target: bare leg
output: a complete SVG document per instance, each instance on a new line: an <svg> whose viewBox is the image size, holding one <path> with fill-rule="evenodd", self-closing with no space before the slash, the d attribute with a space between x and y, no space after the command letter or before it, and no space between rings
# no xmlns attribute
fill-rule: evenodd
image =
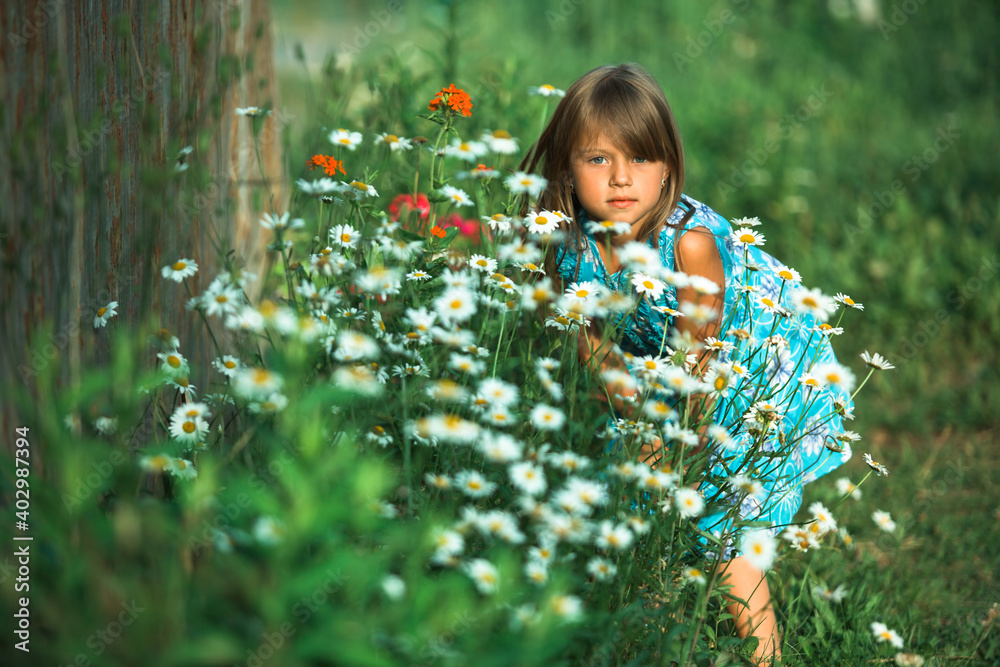
<svg viewBox="0 0 1000 667"><path fill-rule="evenodd" d="M735 601L727 606L727 611L734 616L738 635L745 638L749 635L759 638L759 642L754 656L759 664L774 664L774 660L780 659L781 655L777 624L765 575L742 557L738 557L722 565L721 580L723 584L731 586L730 593L732 597L747 601L747 606Z"/></svg>

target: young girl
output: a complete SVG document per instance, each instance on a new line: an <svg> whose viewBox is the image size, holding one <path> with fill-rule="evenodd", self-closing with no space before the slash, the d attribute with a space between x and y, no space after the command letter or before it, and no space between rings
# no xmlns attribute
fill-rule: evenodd
<svg viewBox="0 0 1000 667"><path fill-rule="evenodd" d="M611 352L596 323L579 331L580 362L596 362L604 369L627 368L634 374L640 356L647 369L671 353L665 345L694 341L692 372L696 377L756 377L783 415L761 449L790 454L757 461L753 474L763 486L762 503L747 495L738 509L742 519L771 522L773 533L791 522L802 501L802 485L841 465L851 454L848 442L834 440L842 432L841 415L850 415L849 378L822 391L806 389L801 376L816 363L835 370L833 376L850 374L837 364L827 338L830 328L820 324L834 308L828 297L801 287L799 275L756 247L756 236L734 237L732 226L707 206L683 194L684 160L679 133L667 100L655 80L639 65L603 66L588 72L570 87L522 168L542 175L549 181L538 208L573 212L572 219L562 225L565 240L548 259L548 274L561 279L562 287L589 282L636 296L638 308L627 316L616 316L621 352ZM757 654L760 659L781 655L768 584L762 572L727 547L724 567L732 597L747 601L747 606L734 602L729 607L741 636L752 634L759 639ZM748 438L721 447L713 423L735 433L743 417L762 398L745 389L731 393L715 410L711 396L697 395L698 444L689 443L692 455L714 442L706 458L715 479L725 479L748 451ZM633 287L634 272L624 267L624 259L637 257L636 242L647 245L666 269L702 278L676 279L663 290ZM699 519L701 529L719 535L732 535L731 520L720 512ZM744 366L725 364L732 349L748 349L746 343L762 348ZM630 383L608 381L607 396L628 398L637 392ZM641 457L655 465L664 452L658 441L641 449ZM698 487L703 497L726 496L706 478ZM612 412L629 414L629 401L612 398ZM592 223L617 221L616 234ZM795 313L778 304L794 299ZM686 308L691 317L680 317L678 308Z"/></svg>

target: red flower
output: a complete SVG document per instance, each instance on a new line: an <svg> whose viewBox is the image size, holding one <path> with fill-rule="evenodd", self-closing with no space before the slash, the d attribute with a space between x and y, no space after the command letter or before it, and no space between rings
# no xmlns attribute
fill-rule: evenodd
<svg viewBox="0 0 1000 667"><path fill-rule="evenodd" d="M338 160L331 156L319 155L315 155L306 161L306 164L311 170L317 167L323 167L326 174L333 177L339 169L341 173L346 175L342 161Z"/></svg>
<svg viewBox="0 0 1000 667"><path fill-rule="evenodd" d="M444 103L453 111L467 117L471 116L471 110L473 105L470 97L464 90L456 88L454 84L450 84L449 87L445 88L438 92L428 105L428 108L436 112Z"/></svg>
<svg viewBox="0 0 1000 667"><path fill-rule="evenodd" d="M436 237L442 238L447 234L440 226L434 225L429 232Z"/></svg>
<svg viewBox="0 0 1000 667"><path fill-rule="evenodd" d="M458 213L451 213L440 221L440 225L444 228L453 227L457 227L461 235L468 237L477 237L479 229L479 222L473 219L464 220Z"/></svg>
<svg viewBox="0 0 1000 667"><path fill-rule="evenodd" d="M421 220L426 220L430 212L430 202L425 194L419 192L415 203L413 196L409 194L402 194L398 195L392 200L388 206L388 211L393 221L398 221L401 216L405 216L409 211L417 211Z"/></svg>

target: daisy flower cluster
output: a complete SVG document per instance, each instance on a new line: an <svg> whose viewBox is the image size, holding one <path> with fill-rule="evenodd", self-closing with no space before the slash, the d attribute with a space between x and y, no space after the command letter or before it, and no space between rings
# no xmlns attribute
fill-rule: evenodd
<svg viewBox="0 0 1000 667"><path fill-rule="evenodd" d="M732 521L757 522L773 497L788 493L790 464L798 450L846 461L859 436L841 425L853 417L851 399L874 372L893 368L880 354L862 354L869 374L859 383L851 369L827 356L799 361L792 353L787 327L824 346L839 333L845 312L864 310L852 297L806 288L794 268L762 263L756 250L766 242L756 218L737 220L728 242L740 258L735 303L716 336L700 341L667 326L657 349L634 355L624 343L631 327L682 321L704 326L719 315L704 303L677 302L680 289L705 298L723 294L716 282L665 267L658 251L641 242L620 247L621 279L614 287L592 280L560 281L546 261L576 231L572 214L533 206L549 183L540 175L486 166L518 151L518 141L504 130L486 130L468 139L455 126L473 112L470 95L452 85L436 93L424 118L441 125L436 140L338 128L325 134L337 157L315 153L305 163L323 176L297 182L303 196L259 221L276 239L269 247L281 274L258 277L230 265L213 278L192 259L180 257L160 270L172 288L188 290L187 309L220 334L209 369L193 369L179 340L170 336L157 339L158 386L175 398L162 451L147 451L141 468L183 480L197 478L199 457L220 456L226 425L236 418L278 430L306 383L325 390L321 431L329 447L352 446L390 466L400 478L396 496L371 498L366 511L381 521L409 521L426 535L424 567L460 573L472 591L511 603L511 627L526 627L544 616L572 622L585 616L587 595L632 575L635 562L664 558L656 586L696 589L716 584L716 564L738 551L762 571L770 568L780 551L810 552L843 530L823 503L811 503L806 521L783 529L733 529ZM217 539L228 550L251 541L267 547L286 539L283 520L265 514L248 531L220 530ZM349 161L366 153L413 167L404 189ZM473 247L462 248L442 218L458 210L468 211L479 234ZM407 595L408 581L387 571L378 581L385 600L398 601ZM822 400L833 406L828 414L795 421L792 407ZM624 234L627 224L603 220L587 224L590 234ZM872 517L882 530L894 529L891 517L877 513ZM719 515L718 530L702 530L697 521ZM621 368L597 362L609 351L625 363ZM844 479L840 492L859 499L859 487ZM563 91L543 85L532 94L559 98ZM202 393L189 380L195 372L209 383ZM467 169L453 180L445 168L449 163ZM725 459L726 475L712 472ZM101 325L115 314L110 303ZM885 467L868 459L874 473Z"/></svg>

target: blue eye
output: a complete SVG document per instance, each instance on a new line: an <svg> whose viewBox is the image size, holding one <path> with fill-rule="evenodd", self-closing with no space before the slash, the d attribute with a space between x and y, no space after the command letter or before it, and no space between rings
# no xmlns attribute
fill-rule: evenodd
<svg viewBox="0 0 1000 667"><path fill-rule="evenodd" d="M632 160L642 163L644 163L648 161L648 159L644 157L636 157Z"/></svg>
<svg viewBox="0 0 1000 667"><path fill-rule="evenodd" d="M605 160L607 159L602 156L597 156L590 158L590 161L593 162L597 160Z"/></svg>

